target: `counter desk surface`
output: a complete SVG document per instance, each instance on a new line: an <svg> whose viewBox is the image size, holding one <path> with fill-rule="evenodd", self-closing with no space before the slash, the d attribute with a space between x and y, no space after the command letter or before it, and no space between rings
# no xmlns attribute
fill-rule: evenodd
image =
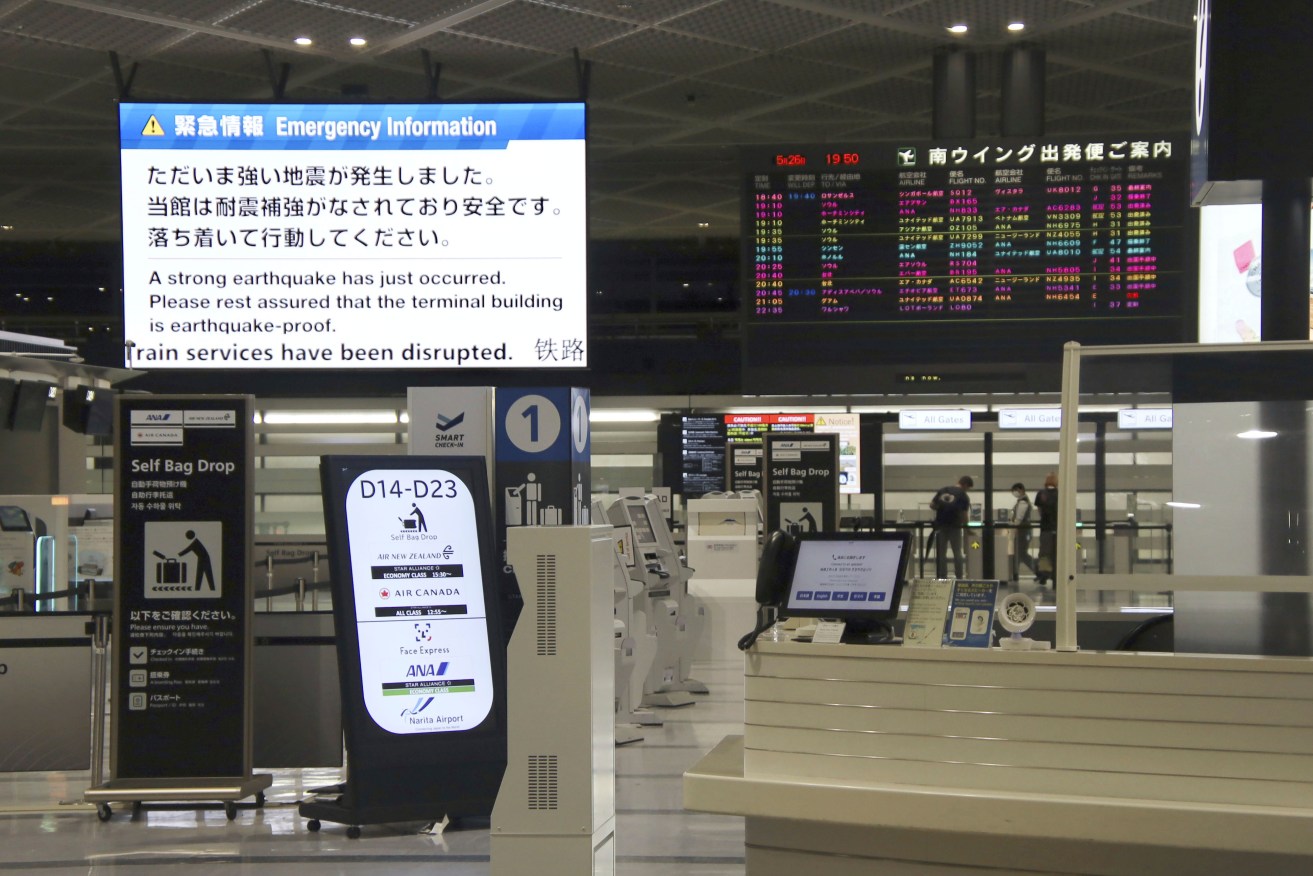
<svg viewBox="0 0 1313 876"><path fill-rule="evenodd" d="M685 775L685 805L689 809L748 815L748 873L773 873L811 861L810 855L953 866L1100 874L1174 872L1189 858L1192 872L1311 872L1313 858L1313 659L1111 652L1028 652L760 642L745 655L745 727L743 737L730 737Z"/></svg>

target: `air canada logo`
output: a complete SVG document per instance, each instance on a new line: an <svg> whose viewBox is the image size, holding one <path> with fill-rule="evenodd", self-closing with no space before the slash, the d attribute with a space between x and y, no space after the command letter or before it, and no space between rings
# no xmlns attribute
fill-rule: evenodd
<svg viewBox="0 0 1313 876"><path fill-rule="evenodd" d="M466 414L462 412L453 418L449 418L440 413L436 415L435 426L439 431L445 432L449 431L462 423Z"/></svg>
<svg viewBox="0 0 1313 876"><path fill-rule="evenodd" d="M380 599L384 600L388 600L391 596L391 592L389 588L385 587L379 589L379 595Z"/></svg>

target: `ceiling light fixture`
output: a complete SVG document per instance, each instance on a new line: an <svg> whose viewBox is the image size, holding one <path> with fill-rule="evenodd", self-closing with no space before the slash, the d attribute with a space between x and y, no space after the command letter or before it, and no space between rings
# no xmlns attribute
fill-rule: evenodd
<svg viewBox="0 0 1313 876"><path fill-rule="evenodd" d="M1024 22L1018 21L1012 21L1007 26L1007 30L1011 32L1019 32L1024 31L1026 26Z"/></svg>
<svg viewBox="0 0 1313 876"><path fill-rule="evenodd" d="M634 423L655 422L660 419L660 414L654 410L632 410L610 409L594 409L589 412L590 423Z"/></svg>
<svg viewBox="0 0 1313 876"><path fill-rule="evenodd" d="M360 47L367 45L367 40L362 37L352 37L349 41L350 45Z"/></svg>
<svg viewBox="0 0 1313 876"><path fill-rule="evenodd" d="M967 24L962 23L957 23L946 28L951 33L960 35L967 33L969 29Z"/></svg>
<svg viewBox="0 0 1313 876"><path fill-rule="evenodd" d="M1269 431L1254 429L1236 434L1238 438L1247 439L1266 439L1276 437L1278 433L1273 431Z"/></svg>
<svg viewBox="0 0 1313 876"><path fill-rule="evenodd" d="M305 36L301 36L294 39L294 43L301 46L308 46L313 44L313 40L309 37Z"/></svg>
<svg viewBox="0 0 1313 876"><path fill-rule="evenodd" d="M1168 507L1184 509L1198 509L1202 508L1202 505L1197 503L1173 501L1163 503Z"/></svg>

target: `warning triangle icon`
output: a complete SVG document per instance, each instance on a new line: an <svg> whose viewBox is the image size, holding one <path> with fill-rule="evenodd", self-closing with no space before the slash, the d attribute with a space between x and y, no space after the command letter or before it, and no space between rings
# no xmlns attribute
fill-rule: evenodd
<svg viewBox="0 0 1313 876"><path fill-rule="evenodd" d="M165 136L165 131L154 114L152 114L143 129L142 136Z"/></svg>

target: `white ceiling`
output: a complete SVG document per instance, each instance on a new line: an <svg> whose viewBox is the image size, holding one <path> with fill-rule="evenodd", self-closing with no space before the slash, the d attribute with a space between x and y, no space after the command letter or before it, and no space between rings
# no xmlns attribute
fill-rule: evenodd
<svg viewBox="0 0 1313 876"><path fill-rule="evenodd" d="M447 101L573 99L580 97L574 52L589 63L591 235L595 240L738 234L737 146L927 138L931 135L931 65L935 48L952 44L979 51L979 133L995 130L1000 51L1020 38L1047 49L1047 128L1049 134L1186 130L1191 102L1195 0L409 0L0 0L0 226L0 240L110 240L118 237L116 84L109 53L116 52L125 78L136 67L130 94L136 100L267 100L274 94L270 72L289 64L286 98L313 101L340 99L344 86L367 86L369 100L415 102L428 95L422 50L440 67L438 98ZM944 28L960 20L972 25L966 37L951 37ZM1011 19L1028 23L1019 38L1005 31ZM302 34L315 39L309 48L292 44ZM363 48L347 44L354 35L369 40Z"/></svg>

